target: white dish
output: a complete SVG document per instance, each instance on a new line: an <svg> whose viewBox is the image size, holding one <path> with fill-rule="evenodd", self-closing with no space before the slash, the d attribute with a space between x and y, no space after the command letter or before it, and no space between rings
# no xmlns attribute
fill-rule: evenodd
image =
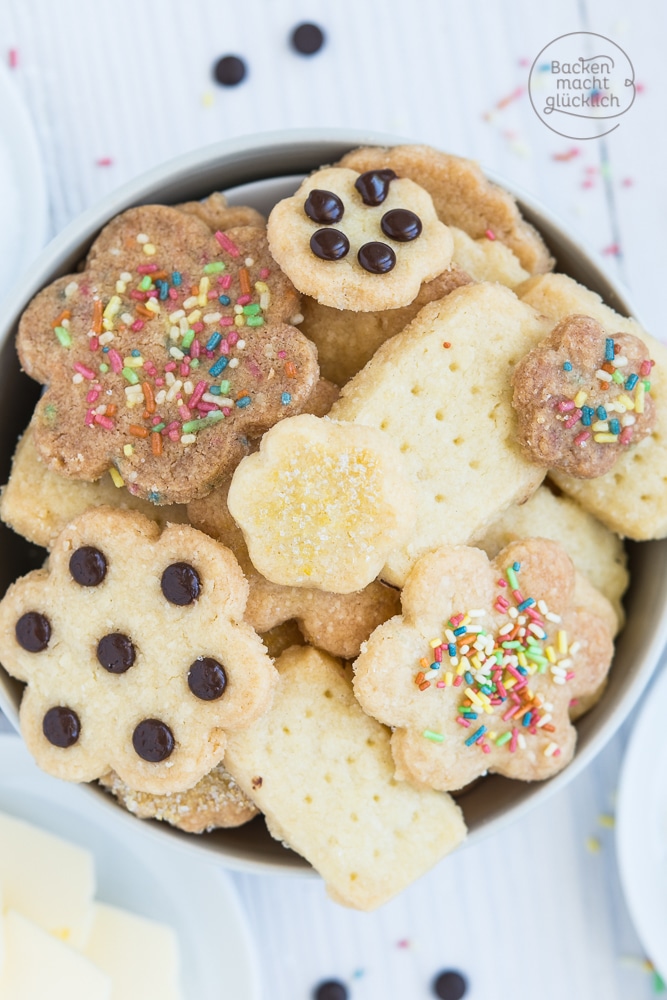
<svg viewBox="0 0 667 1000"><path fill-rule="evenodd" d="M45 182L42 169L41 154L26 106L8 71L0 65L0 216L2 223L0 230L0 299L44 247L47 237L48 211Z"/></svg>
<svg viewBox="0 0 667 1000"><path fill-rule="evenodd" d="M617 808L616 846L624 894L637 932L651 960L663 978L667 978L667 742L664 737L664 705L667 698L667 669L663 669L648 692L643 706L635 724L622 768Z"/></svg>
<svg viewBox="0 0 667 1000"><path fill-rule="evenodd" d="M170 925L176 930L180 942L183 993L185 1000L260 1000L259 969L245 918L231 881L221 870L140 836L141 824L134 819L128 827L116 809L103 810L77 787L47 776L36 767L20 739L13 735L0 735L0 809L91 850L95 857L98 899Z"/></svg>

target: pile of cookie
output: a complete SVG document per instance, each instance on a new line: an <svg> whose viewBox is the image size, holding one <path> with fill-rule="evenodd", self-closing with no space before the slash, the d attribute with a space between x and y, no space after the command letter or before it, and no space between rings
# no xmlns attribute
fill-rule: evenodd
<svg viewBox="0 0 667 1000"><path fill-rule="evenodd" d="M20 711L23 736L40 767L70 781L100 781L135 815L162 819L192 833L244 823L261 811L273 836L300 853L320 871L333 898L362 909L377 907L434 865L466 836L463 815L452 795L491 771L524 781L547 778L568 764L575 750L575 719L600 698L612 658L628 577L621 538L647 539L667 536L667 349L567 275L554 273L549 251L509 196L468 161L422 146L358 149L310 176L264 220L252 207L230 207L219 193L200 203L132 208L104 227L79 272L59 279L37 295L22 317L17 344L22 366L46 387L18 448L0 508L3 521L50 552L45 566L14 583L0 605L0 661L25 687Z"/></svg>

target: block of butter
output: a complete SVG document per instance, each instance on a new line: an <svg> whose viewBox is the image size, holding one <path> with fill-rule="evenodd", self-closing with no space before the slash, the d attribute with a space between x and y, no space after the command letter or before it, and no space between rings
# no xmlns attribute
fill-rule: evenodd
<svg viewBox="0 0 667 1000"><path fill-rule="evenodd" d="M15 910L45 930L77 948L83 947L89 935L93 912L92 903L95 890L94 860L90 852L19 819L0 813L0 879L4 910Z"/></svg>
<svg viewBox="0 0 667 1000"><path fill-rule="evenodd" d="M178 942L175 932L170 927L106 904L98 903L94 905L94 914L91 932L84 954L111 978L112 984L111 1000L148 1000L153 997L163 1000L177 1000L182 996L177 985L179 972Z"/></svg>
<svg viewBox="0 0 667 1000"><path fill-rule="evenodd" d="M3 967L0 973L0 995L3 1000L39 1000L44 997L50 1000L112 1000L112 980L88 959L68 945L59 940L16 911L10 909L2 920L5 951Z"/></svg>

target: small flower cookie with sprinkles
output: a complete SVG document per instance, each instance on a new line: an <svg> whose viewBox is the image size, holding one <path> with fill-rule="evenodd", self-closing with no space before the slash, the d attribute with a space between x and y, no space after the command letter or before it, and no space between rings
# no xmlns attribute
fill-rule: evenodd
<svg viewBox="0 0 667 1000"><path fill-rule="evenodd" d="M126 484L131 493L158 504L181 503L206 494L248 450L248 438L257 437L280 418L300 412L319 376L313 345L289 321L298 314L299 298L292 285L271 258L263 229L250 227L213 233L201 219L172 208L153 205L131 209L110 222L92 246L83 273L58 279L35 298L22 317L17 342L20 359L27 373L48 387L37 406L34 423L36 446L46 464L58 473L93 482L109 469L117 485Z"/></svg>
<svg viewBox="0 0 667 1000"><path fill-rule="evenodd" d="M14 582L0 604L0 658L8 673L27 684L20 707L21 734L39 766L51 774L72 781L89 781L113 771L133 790L157 795L190 789L223 758L228 732L249 726L269 707L277 675L258 635L242 621L248 586L231 551L187 525L159 526L139 513L100 507L89 510L63 529L45 566Z"/></svg>
<svg viewBox="0 0 667 1000"><path fill-rule="evenodd" d="M608 473L624 450L650 435L655 423L655 409L650 395L652 362L643 341L628 333L607 334L603 327L590 316L572 315L561 320L545 340L529 352L516 367L513 376L513 405L517 415L518 439L525 453L537 464L580 478L592 479Z"/></svg>
<svg viewBox="0 0 667 1000"><path fill-rule="evenodd" d="M523 780L545 779L563 768L573 757L577 734L569 719L569 702L596 691L609 669L613 652L608 615L602 618L589 607L579 607L575 595L575 569L560 544L540 538L509 544L491 563L481 550L465 547L444 547L422 557L410 575L402 595L403 614L376 629L354 664L356 695L365 711L394 729L392 747L399 777L445 791L459 789L488 771Z"/></svg>
<svg viewBox="0 0 667 1000"><path fill-rule="evenodd" d="M340 423L306 414L280 421L263 437L259 452L242 459L233 476L227 500L230 513L243 532L253 566L268 580L286 586L307 587L342 594L359 591L375 580L391 548L407 540L414 525L414 493L404 469L399 452L386 436L370 427Z"/></svg>
<svg viewBox="0 0 667 1000"><path fill-rule="evenodd" d="M341 309L370 312L409 305L417 295L423 282L429 281L450 267L452 262L453 240L448 228L437 218L430 195L411 180L399 176L392 170L369 171L362 174L344 168L324 168L308 177L293 196L278 203L270 213L267 229L270 248L275 259L301 292L315 298L319 303Z"/></svg>

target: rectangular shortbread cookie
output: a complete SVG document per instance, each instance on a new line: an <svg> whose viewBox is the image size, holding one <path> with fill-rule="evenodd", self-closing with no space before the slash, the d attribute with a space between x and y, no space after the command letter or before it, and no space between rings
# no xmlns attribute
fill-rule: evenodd
<svg viewBox="0 0 667 1000"><path fill-rule="evenodd" d="M549 332L551 324L502 285L485 283L458 288L442 300L425 306L403 331L382 345L371 361L347 385L329 415L334 419L378 427L398 444L418 496L416 532L410 542L390 554L381 577L399 587L420 555L443 544L470 544L508 505L527 499L541 483L546 471L525 459L516 441L515 417L512 405L511 375L516 363Z"/></svg>
<svg viewBox="0 0 667 1000"><path fill-rule="evenodd" d="M311 647L291 647L275 662L281 677L272 709L249 729L229 736L224 765L265 815L270 832L309 860L325 880L329 894L336 900L357 909L370 910L387 901L428 870L463 840L466 830L461 812L450 796L395 780L389 729L364 714L354 696L349 675L335 659Z"/></svg>

